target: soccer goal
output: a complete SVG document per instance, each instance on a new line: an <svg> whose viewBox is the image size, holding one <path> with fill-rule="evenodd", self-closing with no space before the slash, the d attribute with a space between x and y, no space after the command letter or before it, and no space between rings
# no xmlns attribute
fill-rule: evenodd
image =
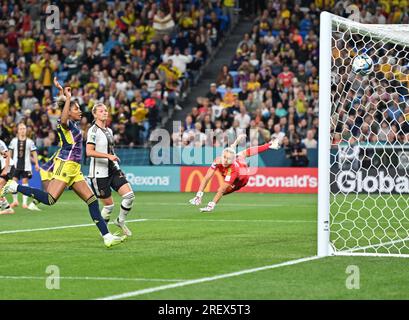
<svg viewBox="0 0 409 320"><path fill-rule="evenodd" d="M363 255L409 257L409 56L409 25L377 25L363 24L324 12L320 20L319 121L319 183L318 206L318 255Z"/></svg>

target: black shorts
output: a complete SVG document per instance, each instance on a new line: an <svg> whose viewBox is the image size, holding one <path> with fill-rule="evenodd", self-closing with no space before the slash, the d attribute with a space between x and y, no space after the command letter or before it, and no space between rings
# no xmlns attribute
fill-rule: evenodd
<svg viewBox="0 0 409 320"><path fill-rule="evenodd" d="M18 169L15 169L13 177L18 179L19 180L26 178L31 179L32 177L32 172L30 171L26 171Z"/></svg>
<svg viewBox="0 0 409 320"><path fill-rule="evenodd" d="M15 168L13 165L10 169L10 171L5 175L0 175L0 177L1 178L7 181L11 180L13 178L15 170ZM0 171L0 174L3 170L3 167Z"/></svg>
<svg viewBox="0 0 409 320"><path fill-rule="evenodd" d="M98 198L105 199L111 197L111 188L116 192L124 185L128 183L124 173L121 171L117 171L108 177L104 178L89 178L92 190Z"/></svg>

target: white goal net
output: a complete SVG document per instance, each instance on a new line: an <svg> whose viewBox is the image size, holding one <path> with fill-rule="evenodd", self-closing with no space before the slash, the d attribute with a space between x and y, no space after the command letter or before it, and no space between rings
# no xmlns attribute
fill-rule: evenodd
<svg viewBox="0 0 409 320"><path fill-rule="evenodd" d="M361 24L347 19L324 13L321 20L320 60L327 59L320 62L320 101L319 226L319 254L352 255L368 255L409 256L409 25L375 25ZM356 56L369 56L369 61L366 69L353 68L353 61Z"/></svg>

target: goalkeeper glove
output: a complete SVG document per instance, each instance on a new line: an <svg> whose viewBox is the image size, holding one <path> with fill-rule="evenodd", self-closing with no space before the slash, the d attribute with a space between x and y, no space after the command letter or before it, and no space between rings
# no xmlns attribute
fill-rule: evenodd
<svg viewBox="0 0 409 320"><path fill-rule="evenodd" d="M274 150L278 150L280 147L279 139L276 138L276 139L271 140L269 148Z"/></svg>
<svg viewBox="0 0 409 320"><path fill-rule="evenodd" d="M208 207L202 208L199 210L202 212L210 212L214 210L216 203L214 202L209 202L207 206Z"/></svg>
<svg viewBox="0 0 409 320"><path fill-rule="evenodd" d="M196 206L200 205L202 200L203 192L199 191L193 199L189 200L189 203L193 205L197 205Z"/></svg>

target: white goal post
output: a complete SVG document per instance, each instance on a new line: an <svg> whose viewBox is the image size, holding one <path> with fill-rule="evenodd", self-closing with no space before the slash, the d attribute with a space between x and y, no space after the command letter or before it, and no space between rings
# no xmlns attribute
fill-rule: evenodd
<svg viewBox="0 0 409 320"><path fill-rule="evenodd" d="M319 76L319 124L318 219L318 256L339 255L357 255L409 257L409 25L377 25L363 24L322 11L320 23ZM352 59L356 56L365 54L371 58L373 66L366 74L352 71Z"/></svg>

